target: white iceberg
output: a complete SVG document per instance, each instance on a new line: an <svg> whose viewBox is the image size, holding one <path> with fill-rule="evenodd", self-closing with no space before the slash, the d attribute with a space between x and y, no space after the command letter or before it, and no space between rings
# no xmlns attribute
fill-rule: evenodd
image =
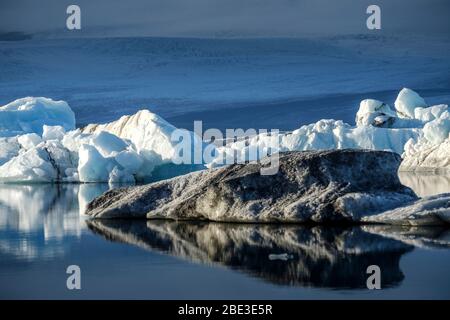
<svg viewBox="0 0 450 320"><path fill-rule="evenodd" d="M195 161L195 149L203 151L207 144L202 141L202 139L193 132L183 129L179 129L169 123L161 117L147 110L141 110L135 114L121 117L119 120L105 124L89 124L80 131L85 134L94 134L102 132L107 132L127 141L133 146L133 150L117 154L115 159L122 166L126 165L131 172L135 166L140 168L133 174L137 180L147 180L151 175L155 179L166 178L206 168L204 161ZM187 139L191 149L191 154L185 162L180 164L180 150L178 149L179 143ZM119 180L127 180L128 177L120 175L113 175Z"/></svg>
<svg viewBox="0 0 450 320"><path fill-rule="evenodd" d="M359 110L357 112L355 121L357 126L366 126L370 125L377 126L391 126L395 120L393 120L397 117L395 111L392 110L389 105L381 101L372 99L366 99L361 101Z"/></svg>
<svg viewBox="0 0 450 320"><path fill-rule="evenodd" d="M113 134L103 131L91 134L82 133L79 129L65 135L62 141L63 145L70 151L77 164L76 168L79 182L102 182L117 183L122 182L133 183L137 181L142 181L150 178L155 167L162 163L161 158L150 152L137 152L134 145L128 140L122 139Z"/></svg>
<svg viewBox="0 0 450 320"><path fill-rule="evenodd" d="M10 137L20 135L27 133L35 133L42 136L44 125L52 126L57 125L61 126L66 130L71 130L75 129L75 115L71 109L65 101L56 101L42 97L26 97L14 101L4 106L0 106L0 137Z"/></svg>
<svg viewBox="0 0 450 320"><path fill-rule="evenodd" d="M74 130L75 118L67 103L44 98L23 98L2 107L0 114L0 149L0 182L87 182L132 183L152 178L154 170L161 166L172 165L172 161L176 154L177 141L172 141L173 131L178 130L163 119L147 110L143 110L132 116L125 116L114 122L101 125L90 125L83 129ZM184 135L189 136L194 145L203 146L203 142L193 133L186 130L180 130ZM205 167L201 165L184 166L182 173ZM174 165L166 169L174 174L178 173Z"/></svg>
<svg viewBox="0 0 450 320"><path fill-rule="evenodd" d="M407 88L403 88L400 92L395 102L395 108L399 117L403 118L407 118L414 119L415 117L415 108L426 108L427 106L425 100L412 90Z"/></svg>
<svg viewBox="0 0 450 320"><path fill-rule="evenodd" d="M17 156L21 147L17 137L3 138L0 137L0 166L7 162L14 157Z"/></svg>
<svg viewBox="0 0 450 320"><path fill-rule="evenodd" d="M38 145L42 142L42 138L38 135L35 133L28 133L30 134L25 134L17 137L17 141L24 150L29 150L37 146Z"/></svg>
<svg viewBox="0 0 450 320"><path fill-rule="evenodd" d="M421 136L417 139L411 139L406 143L403 155L403 161L400 170L405 171L450 171L450 115L449 110L441 113L439 117L425 124Z"/></svg>
<svg viewBox="0 0 450 320"><path fill-rule="evenodd" d="M0 182L131 182L166 178L208 167L217 167L225 163L253 161L275 152L341 149L349 148L393 151L402 155L404 159L400 170L419 170L441 168L450 168L449 140L450 114L447 105L427 106L425 101L415 92L406 88L401 90L395 102L395 109L378 100L366 99L362 101L356 117L356 127L339 120L321 120L287 133L264 133L216 147L208 145L215 157L211 160L194 161L195 151L185 163L179 166L179 139L189 138L191 150L205 150L206 144L194 132L178 129L160 117L147 110L142 110L137 113L107 124L91 124L81 129L74 129L75 118L67 103L44 98L22 98L0 108Z"/></svg>
<svg viewBox="0 0 450 320"><path fill-rule="evenodd" d="M157 115L147 110L142 110L131 116L122 116L119 120L105 124L91 124L82 129L82 133L91 133L108 132L118 137L131 141L135 147L137 152L146 151L151 151L160 156L162 160L168 162L172 160L177 154L176 146L179 141L173 141L173 134L175 130L183 131L189 136L194 144L201 145L202 143L201 139L192 132L185 130L176 128L165 120Z"/></svg>
<svg viewBox="0 0 450 320"><path fill-rule="evenodd" d="M401 207L397 208L372 216L363 217L362 221L367 222L406 225L439 225L445 223L450 223L450 194L442 194L433 196L427 197Z"/></svg>
<svg viewBox="0 0 450 320"><path fill-rule="evenodd" d="M355 120L357 127L366 126L372 126L386 128L419 128L423 126L422 120L416 119L403 118L387 104L378 100L370 99L361 100L359 111L357 112ZM425 108L420 108L424 110L422 118L426 118L428 115ZM408 92L414 92L408 89Z"/></svg>
<svg viewBox="0 0 450 320"><path fill-rule="evenodd" d="M141 168L146 160L144 156L139 155L134 149L134 146L127 141L120 138L110 133L103 131L89 135L89 143L83 143L78 151L78 168L79 180L83 182L96 182L123 183L132 183L136 182L136 177L139 173L143 176Z"/></svg>
<svg viewBox="0 0 450 320"><path fill-rule="evenodd" d="M386 103L372 99L362 100L356 116L356 127L339 120L320 120L314 124L305 125L298 129L288 133L270 134L263 133L244 140L233 142L217 148L217 157L207 166L214 167L222 165L225 159L235 158L237 162L257 160L269 153L277 152L355 148L359 149L386 150L395 152L402 155L405 160L399 170L408 170L450 169L450 150L449 146L450 114L447 105L443 104L428 107L424 99L411 89L404 88L400 92L395 102L395 111Z"/></svg>
<svg viewBox="0 0 450 320"><path fill-rule="evenodd" d="M12 158L0 167L0 181L5 182L65 182L78 181L75 172L76 164L74 163L69 151L57 140L43 142L27 150L21 149L18 155Z"/></svg>
<svg viewBox="0 0 450 320"><path fill-rule="evenodd" d="M224 163L223 159L228 159L236 154L239 162L258 160L260 156L264 156L264 152L260 153L255 152L254 149L269 150L273 152L342 149L350 148L355 149L387 150L401 154L407 141L411 139L416 139L420 136L421 128L380 128L372 126L367 126L353 127L339 120L321 120L313 124L306 125L290 133L270 134L260 134L249 139L230 143L222 147L216 149L218 155L209 165L209 167L214 167Z"/></svg>
<svg viewBox="0 0 450 320"><path fill-rule="evenodd" d="M43 128L42 140L62 140L66 132L64 128L64 127L57 125L59 126L52 126L44 125Z"/></svg>

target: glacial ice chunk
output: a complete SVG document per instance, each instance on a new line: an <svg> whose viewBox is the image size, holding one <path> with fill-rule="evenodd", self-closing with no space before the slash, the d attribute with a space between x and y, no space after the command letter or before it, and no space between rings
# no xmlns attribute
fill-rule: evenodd
<svg viewBox="0 0 450 320"><path fill-rule="evenodd" d="M441 105L437 105L424 108L421 107L414 109L414 115L415 119L417 119L425 123L432 121L440 117L444 112L448 111L448 105L444 104L439 104Z"/></svg>
<svg viewBox="0 0 450 320"><path fill-rule="evenodd" d="M92 144L100 153L104 157L108 157L116 154L126 149L127 147L127 143L114 134L109 133L105 131L101 131L92 135Z"/></svg>
<svg viewBox="0 0 450 320"><path fill-rule="evenodd" d="M109 173L115 167L111 160L104 157L102 155L95 147L91 145L83 144L79 151L79 157L78 172L80 181L85 182L105 182L109 181Z"/></svg>
<svg viewBox="0 0 450 320"><path fill-rule="evenodd" d="M376 215L364 217L362 220L365 222L370 222L390 224L411 225L438 225L450 222L450 194L442 194L440 195L426 197L412 203Z"/></svg>
<svg viewBox="0 0 450 320"><path fill-rule="evenodd" d="M105 124L91 124L82 129L82 133L97 133L105 131L132 142L135 147L137 152L144 151L151 151L159 155L163 162L170 162L177 154L177 145L179 141L173 141L173 132L177 130L189 137L193 146L195 145L202 147L203 143L200 137L189 131L176 128L161 117L147 110L141 110L135 114L130 116L122 116L119 120Z"/></svg>
<svg viewBox="0 0 450 320"><path fill-rule="evenodd" d="M133 142L128 139L121 138L110 132L99 130L92 133L84 133L79 129L66 132L62 126L51 126L43 125L42 137L35 133L24 134L16 137L0 138L0 182L93 182L128 183L147 180L151 178L156 168L172 164L171 168L159 170L159 174L178 173L177 166L171 163L170 159L164 160L160 154L153 150L145 148L138 150ZM165 146L167 151L173 145L164 144L169 142L163 139L158 145L156 140L152 141L160 147ZM182 172L188 172L201 168L192 166L181 166ZM132 128L125 132L132 132ZM128 126L124 124L124 130Z"/></svg>
<svg viewBox="0 0 450 320"><path fill-rule="evenodd" d="M5 182L50 182L67 180L66 173L66 169L73 167L69 152L57 141L50 141L48 142L39 144L39 145L26 151L11 159L0 167L0 181Z"/></svg>
<svg viewBox="0 0 450 320"><path fill-rule="evenodd" d="M416 139L409 140L405 145L405 150L402 156L404 160L401 165L401 171L445 171L450 170L450 113L445 111L436 119L425 124L422 135Z"/></svg>
<svg viewBox="0 0 450 320"><path fill-rule="evenodd" d="M225 159L236 158L237 162L243 163L245 159L252 161L259 159L267 154L266 152L257 153L251 150L259 149L262 150L272 150L272 152L319 150L346 149L358 149L385 150L395 152L401 154L407 141L411 139L415 140L420 136L421 128L380 128L372 126L367 126L353 127L339 120L327 119L329 120L320 120L315 123L303 126L290 133L282 133L269 135L264 133L254 136L245 141L243 140L230 143L216 149L217 153L216 157L207 167L216 167L222 164Z"/></svg>
<svg viewBox="0 0 450 320"><path fill-rule="evenodd" d="M42 97L29 97L16 100L4 106L0 106L0 137L10 137L20 135L27 133L35 133L41 136L43 132L43 126L47 125L51 126L58 125L62 126L66 130L73 130L75 127L75 116L73 112L65 101L55 101L51 99Z"/></svg>
<svg viewBox="0 0 450 320"><path fill-rule="evenodd" d="M124 150L115 155L115 159L120 166L131 172L138 172L144 162L144 161L141 156L134 151L132 150Z"/></svg>
<svg viewBox="0 0 450 320"><path fill-rule="evenodd" d="M7 162L14 157L17 156L21 148L20 144L18 141L17 137L4 138L0 137L0 166Z"/></svg>
<svg viewBox="0 0 450 320"><path fill-rule="evenodd" d="M42 140L62 140L65 134L65 129L61 126L50 126L44 125L43 128Z"/></svg>
<svg viewBox="0 0 450 320"><path fill-rule="evenodd" d="M415 108L424 108L428 106L425 101L419 94L412 90L407 88L403 88L398 95L397 99L396 99L394 104L398 115L402 118L406 118L415 119Z"/></svg>
<svg viewBox="0 0 450 320"><path fill-rule="evenodd" d="M395 121L395 119L397 116L395 112L390 107L390 106L378 100L370 99L366 99L361 101L359 110L356 115L356 126L366 126L371 125L379 127L391 127Z"/></svg>
<svg viewBox="0 0 450 320"><path fill-rule="evenodd" d="M29 133L31 134L25 134L17 137L17 140L21 147L25 150L29 150L35 147L41 143L42 142L42 138L38 135L34 133Z"/></svg>
<svg viewBox="0 0 450 320"><path fill-rule="evenodd" d="M12 181L13 177L27 181L36 176L39 181L48 180L90 182L139 181L162 179L210 167L216 167L224 164L257 160L275 152L341 149L364 149L392 151L404 155L401 170L416 170L413 168L450 168L449 144L450 114L447 105L426 106L425 102L416 92L405 88L398 94L394 111L385 103L372 99L362 100L356 118L356 127L338 120L323 119L288 133L262 133L244 140L234 141L223 146L206 145L194 132L178 129L160 117L147 110L142 110L137 113L106 124L92 124L82 129L74 130L75 120L67 103L44 98L22 98L0 108L0 166L9 165L1 170L0 180ZM206 146L211 147L212 161L204 158L199 163L192 151L186 164L178 165L180 158L179 137L190 139L187 144L194 151L204 151ZM23 176L7 173L7 168L16 171L11 164L27 164L34 166ZM59 158L45 156L45 150L51 147L55 154L65 155ZM98 158L104 167L100 169L93 159ZM30 158L40 159L49 163L50 167ZM56 174L52 173L49 167L55 168ZM34 168L39 174L29 173ZM59 159L63 159L63 163L58 163Z"/></svg>
<svg viewBox="0 0 450 320"><path fill-rule="evenodd" d="M360 221L361 217L398 207L418 199L414 192L400 183L397 174L400 156L389 152L360 150L334 150L328 151L288 152L279 155L279 171L274 175L260 175L263 164L253 162L197 172L167 180L160 181L143 186L120 189L107 192L89 204L87 213L95 218L109 219L118 218L160 218L182 220L197 219L217 221L252 222L309 222Z"/></svg>

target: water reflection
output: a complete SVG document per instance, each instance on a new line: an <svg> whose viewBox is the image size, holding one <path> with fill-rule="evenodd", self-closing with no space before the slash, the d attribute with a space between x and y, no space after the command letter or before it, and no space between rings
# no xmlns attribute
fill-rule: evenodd
<svg viewBox="0 0 450 320"><path fill-rule="evenodd" d="M446 232L434 229L410 229L378 226L331 227L291 225L272 225L180 222L156 220L145 221L133 220L94 220L86 222L90 229L110 240L131 244L150 250L154 250L193 261L209 264L218 264L243 271L276 284L287 285L339 288L366 288L366 269L369 265L376 264L383 270L382 284L384 288L398 285L405 278L399 267L399 260L404 253L413 250L415 243L410 243L411 238L418 243L424 242L429 246L433 246L433 240L440 247L444 246L450 249L450 241L440 237Z"/></svg>
<svg viewBox="0 0 450 320"><path fill-rule="evenodd" d="M149 221L87 221L83 215L84 209L89 201L109 189L108 184L56 185L0 185L0 262L4 265L10 265L19 260L34 261L49 260L66 255L76 242L83 242L82 235L95 232L112 240L128 243L189 260L209 264L217 264L240 270L273 283L285 285L345 288L365 288L366 267L371 264L378 264L385 273L383 287L399 285L404 277L399 266L401 256L415 247L432 248L449 248L450 231L438 228L405 228L385 226L363 226L348 228L254 225ZM421 195L450 191L450 176L422 175L400 173L400 179ZM80 250L91 250L88 244L83 243Z"/></svg>
<svg viewBox="0 0 450 320"><path fill-rule="evenodd" d="M418 248L433 249L437 249L441 248L446 249L450 248L450 230L447 226L441 227L436 226L432 227L404 226L374 225L363 225L361 227L364 231L382 236L387 238L394 239Z"/></svg>
<svg viewBox="0 0 450 320"><path fill-rule="evenodd" d="M85 226L83 214L84 208L88 202L108 189L108 185L96 184L90 184L80 185L76 184L56 185L45 184L33 185L18 185L0 184L0 253L7 254L20 259L31 260L41 258L52 258L63 255L66 249L65 238L79 238Z"/></svg>
<svg viewBox="0 0 450 320"><path fill-rule="evenodd" d="M401 183L413 189L416 194L421 197L429 196L444 193L450 193L450 175L429 173L423 172L424 173L406 172L399 172L399 176Z"/></svg>

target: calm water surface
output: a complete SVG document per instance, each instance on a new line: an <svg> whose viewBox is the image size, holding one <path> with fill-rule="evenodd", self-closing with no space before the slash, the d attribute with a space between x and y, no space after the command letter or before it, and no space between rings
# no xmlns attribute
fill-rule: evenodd
<svg viewBox="0 0 450 320"><path fill-rule="evenodd" d="M445 228L421 228L381 226L366 226L339 228L290 225L284 226L156 221L89 221L82 214L85 206L90 200L108 189L108 185L93 184L89 185L0 185L0 299L52 298L61 299L93 298L204 299L224 298L285 299L333 298L390 299L450 299L450 230ZM421 196L450 191L450 176L400 174L402 182L411 187ZM82 289L78 291L66 290L66 267L73 264L79 265L82 273ZM366 290L366 267L373 264L379 265L382 273L382 290Z"/></svg>

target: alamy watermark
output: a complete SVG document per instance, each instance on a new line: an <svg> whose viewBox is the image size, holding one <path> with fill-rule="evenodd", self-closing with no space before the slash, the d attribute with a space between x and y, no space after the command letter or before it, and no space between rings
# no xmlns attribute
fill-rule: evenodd
<svg viewBox="0 0 450 320"><path fill-rule="evenodd" d="M194 132L182 129L175 129L171 135L171 140L175 145L175 154L171 161L175 164L195 164L199 165L206 164L212 164L215 166L234 164L240 164L261 161L262 166L260 172L263 175L273 175L278 172L279 164L280 135L278 129L271 129L270 131L266 129L226 129L224 135L221 130L214 128L210 128L203 132L203 126L202 121L194 121Z"/></svg>
<svg viewBox="0 0 450 320"><path fill-rule="evenodd" d="M366 284L367 288L371 290L377 289L377 290L381 289L381 270L379 266L377 265L371 265L367 267L366 272L366 273L371 275L367 278Z"/></svg>
<svg viewBox="0 0 450 320"><path fill-rule="evenodd" d="M79 266L77 265L69 265L66 270L66 273L70 275L69 276L66 281L66 286L68 290L81 290L81 270Z"/></svg>
<svg viewBox="0 0 450 320"><path fill-rule="evenodd" d="M69 5L66 10L66 13L69 15L66 20L66 26L68 30L80 30L81 28L81 8L77 5L72 4L74 5Z"/></svg>
<svg viewBox="0 0 450 320"><path fill-rule="evenodd" d="M371 5L367 7L366 12L366 13L371 15L366 19L366 25L369 30L380 30L381 28L381 8L377 5Z"/></svg>
<svg viewBox="0 0 450 320"><path fill-rule="evenodd" d="M80 6L75 4L70 4L66 9L66 13L68 16L66 20L66 26L68 30L81 30L81 10ZM370 14L366 21L366 25L369 30L381 30L381 10L380 6L376 5L369 5L366 10L366 14Z"/></svg>

